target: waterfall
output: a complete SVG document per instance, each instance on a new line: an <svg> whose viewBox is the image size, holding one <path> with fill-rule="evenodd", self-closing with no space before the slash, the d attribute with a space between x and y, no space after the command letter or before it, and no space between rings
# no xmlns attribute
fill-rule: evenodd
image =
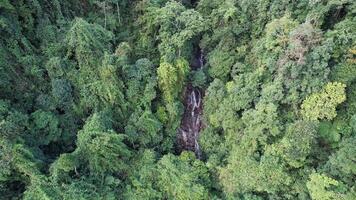
<svg viewBox="0 0 356 200"><path fill-rule="evenodd" d="M204 65L204 53L202 49L200 49L200 53L199 51L200 55L199 60L199 68L202 69Z"/></svg>
<svg viewBox="0 0 356 200"><path fill-rule="evenodd" d="M193 87L192 84L188 84L186 88L186 93L184 103L185 109L182 121L181 120L181 125L178 131L178 143L180 147L180 150L187 150L194 151L198 159L201 159L201 151L200 146L198 142L200 132L202 128L201 116L202 114L202 92L201 88ZM204 65L204 58L203 51L199 50L198 54L195 58L196 62L195 61L196 65L191 67L192 70L200 70Z"/></svg>

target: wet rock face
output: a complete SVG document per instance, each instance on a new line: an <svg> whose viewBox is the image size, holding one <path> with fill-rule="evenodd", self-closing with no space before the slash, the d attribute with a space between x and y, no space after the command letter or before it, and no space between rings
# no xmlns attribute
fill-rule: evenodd
<svg viewBox="0 0 356 200"><path fill-rule="evenodd" d="M201 159L201 152L200 147L198 142L199 134L202 128L202 120L201 120L203 105L202 100L203 96L203 92L200 88L194 87L190 84L188 84L185 90L184 102L183 103L185 108L183 117L181 123L181 125L178 131L177 138L177 142L179 151L187 150L195 152L197 158ZM204 63L203 53L200 50L199 52L191 64L191 70L197 70L203 67Z"/></svg>
<svg viewBox="0 0 356 200"><path fill-rule="evenodd" d="M199 50L195 51L194 55L190 61L190 66L191 70L198 70L202 68L203 68L204 62L205 64L204 54L202 50L198 49Z"/></svg>
<svg viewBox="0 0 356 200"><path fill-rule="evenodd" d="M181 124L181 126L178 132L178 143L180 150L187 150L194 151L199 159L201 154L198 140L199 134L201 130L202 126L201 116L202 112L202 93L199 88L195 88L189 85L186 90L185 100L184 104L185 110Z"/></svg>

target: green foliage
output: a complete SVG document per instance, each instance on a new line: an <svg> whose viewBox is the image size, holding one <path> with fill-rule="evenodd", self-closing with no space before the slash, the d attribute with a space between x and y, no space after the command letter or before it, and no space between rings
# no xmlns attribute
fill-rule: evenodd
<svg viewBox="0 0 356 200"><path fill-rule="evenodd" d="M0 0L0 199L90 200L105 199L239 199L243 200L282 199L326 199L356 199L355 180L356 84L355 80L356 46L355 24L356 2L351 0L262 0L258 1L240 0L136 0L83 0L79 1L59 0ZM201 98L196 103L189 93L192 88L199 89ZM195 113L200 113L194 127L193 122ZM195 149L197 157L186 149Z"/></svg>
<svg viewBox="0 0 356 200"><path fill-rule="evenodd" d="M21 144L17 144L12 147L12 152L11 152L14 159L12 162L13 162L15 170L19 173L24 175L26 177L32 179L34 179L41 174L39 169L41 164L42 164L40 160L36 157L32 149L31 150L28 146Z"/></svg>
<svg viewBox="0 0 356 200"><path fill-rule="evenodd" d="M80 18L76 18L72 23L64 41L66 45L67 53L67 58L75 58L73 66L67 74L68 79L72 81L75 89L75 93L80 93L80 99L75 99L75 101L79 103L80 114L85 113L89 110L99 111L105 108L115 109L119 116L123 117L126 107L124 100L123 82L117 75L120 63L120 56L110 54L111 48L112 33L108 31L98 24L91 24Z"/></svg>
<svg viewBox="0 0 356 200"><path fill-rule="evenodd" d="M218 49L216 50L211 52L209 55L208 60L209 58L209 63L211 66L209 69L209 73L211 77L221 79L223 80L227 78L234 63L235 62L234 57L231 56L229 52L225 52Z"/></svg>
<svg viewBox="0 0 356 200"><path fill-rule="evenodd" d="M0 173L0 180L1 190L6 197L7 193L16 197L16 193L12 192L10 187L6 188L9 185L19 183L27 185L31 180L40 175L40 169L43 163L39 158L34 148L25 143L24 138L28 137L29 122L30 124L29 117L13 108L9 102L1 100L0 101L0 166L2 169ZM40 138L32 135L26 143L31 143L30 140L39 140Z"/></svg>
<svg viewBox="0 0 356 200"><path fill-rule="evenodd" d="M267 50L270 51L278 53L282 52L287 49L289 40L289 34L297 27L298 23L290 18L291 17L287 15L283 17L282 18L273 20L272 22L266 25L266 43L265 45Z"/></svg>
<svg viewBox="0 0 356 200"><path fill-rule="evenodd" d="M0 137L2 141L5 140L11 140L18 139L16 138L25 134L25 130L28 125L28 116L14 109L12 109L10 103L6 101L0 100L0 121L1 119L0 128L1 132Z"/></svg>
<svg viewBox="0 0 356 200"><path fill-rule="evenodd" d="M107 108L113 109L114 107L119 114L123 115L122 113L126 108L123 91L123 83L116 75L117 70L117 66L113 63L111 55L105 54L101 66L97 70L97 74L93 74L93 77L87 80L78 80L80 81L84 81L84 83L79 82L80 94L82 98L80 102L82 106L96 110ZM82 78L88 79L88 73L93 73L92 69L85 69L85 71L81 72L79 77L86 76Z"/></svg>
<svg viewBox="0 0 356 200"><path fill-rule="evenodd" d="M72 23L71 27L67 33L65 41L68 47L67 55L71 56L73 53L80 66L85 66L90 67L91 62L94 58L98 56L103 55L103 53L109 49L109 42L112 38L112 34L99 25L95 24L90 24L83 19L77 17Z"/></svg>
<svg viewBox="0 0 356 200"><path fill-rule="evenodd" d="M195 157L192 153L184 152L178 157L170 154L163 156L161 160L158 163L158 169L159 173L158 180L158 184L161 189L164 193L164 198L173 199L208 199L208 191L206 187L208 186L210 181L209 176L207 169L201 161L195 159Z"/></svg>
<svg viewBox="0 0 356 200"><path fill-rule="evenodd" d="M283 169L283 167L280 163L279 159L275 157L269 156L262 157L260 162L258 162L252 157L247 156L242 153L235 150L233 154L230 159L234 162L228 165L220 171L220 180L223 185L224 189L228 196L235 196L240 193L240 194L250 192L266 192L272 194L282 190L291 183L291 179L288 175Z"/></svg>
<svg viewBox="0 0 356 200"><path fill-rule="evenodd" d="M244 134L239 137L240 138L238 143L233 145L226 167L221 169L219 178L228 196L235 196L243 193L256 191L257 192L266 192L272 194L285 189L291 182L291 178L286 172L280 158L273 155L271 155L267 150L263 156L262 152L269 146L270 141L274 141L272 139L280 134L280 125L276 111L277 107L272 104L259 104L256 109L251 109L244 113L242 119L244 130Z"/></svg>
<svg viewBox="0 0 356 200"><path fill-rule="evenodd" d="M168 1L165 6L161 8L156 11L157 18L155 19L156 23L160 24L159 34L159 38L161 41L159 48L162 58L164 62L170 62L177 57L179 58L182 54L183 47L185 46L187 41L198 35L200 32L204 31L206 27L204 23L204 20L200 14L200 13L192 9L186 9L181 3L174 1Z"/></svg>
<svg viewBox="0 0 356 200"><path fill-rule="evenodd" d="M238 75L234 77L233 81L227 82L223 87L222 82L217 79L210 86L207 90L207 93L205 103L205 112L204 114L208 119L212 126L217 127L222 127L225 131L229 133L230 131L234 132L238 128L236 123L238 115L236 113L244 110L250 108L253 100L257 95L257 89L259 85L260 74L260 70L256 70L255 72Z"/></svg>
<svg viewBox="0 0 356 200"><path fill-rule="evenodd" d="M327 200L338 199L342 199L343 197L342 195L334 191L329 191L330 188L339 186L339 182L322 174L314 173L310 175L310 179L307 183L307 186L310 193L312 199L315 200Z"/></svg>
<svg viewBox="0 0 356 200"><path fill-rule="evenodd" d="M87 148L89 151L87 153L93 155L89 157L89 164L93 171L104 172L109 171L113 172L122 170L126 168L125 164L123 160L131 154L127 149L126 145L122 144L123 137L122 135L118 135L115 133L106 133L96 136L87 146L82 148ZM115 161L117 159L120 161Z"/></svg>
<svg viewBox="0 0 356 200"><path fill-rule="evenodd" d="M126 187L126 191L123 195L125 199L135 200L146 199L162 199L162 193L160 192L160 188L156 186L156 180L159 173L156 167L156 156L154 152L150 150L145 150L144 152L139 154L133 163L134 166L130 172L129 181L130 182Z"/></svg>
<svg viewBox="0 0 356 200"><path fill-rule="evenodd" d="M207 78L203 70L199 70L195 72L194 71L191 77L191 81L193 86L196 87L204 88L207 82Z"/></svg>
<svg viewBox="0 0 356 200"><path fill-rule="evenodd" d="M335 67L334 72L332 76L332 78L336 81L344 83L347 85L349 85L354 82L354 81L356 78L354 75L355 67L355 61L354 57L356 54L356 50L354 49L350 49L348 54L344 53L348 56L344 56L345 61Z"/></svg>
<svg viewBox="0 0 356 200"><path fill-rule="evenodd" d="M51 184L47 177L39 177L39 179L34 180L31 184L29 188L25 191L23 199L30 200L40 200L57 199L61 199L60 192L59 188L56 188L55 185Z"/></svg>
<svg viewBox="0 0 356 200"><path fill-rule="evenodd" d="M54 98L54 99L57 103L58 106L63 107L70 107L70 106L73 102L72 89L70 84L67 80L63 79L53 79L52 82L52 94Z"/></svg>
<svg viewBox="0 0 356 200"><path fill-rule="evenodd" d="M340 179L351 186L353 185L353 180L352 180L356 173L355 168L356 170L356 165L354 161L355 157L355 136L354 136L350 138L346 138L341 142L340 147L334 154L330 156L330 158L328 162L325 166L325 170L332 175L337 178Z"/></svg>
<svg viewBox="0 0 356 200"><path fill-rule="evenodd" d="M160 90L161 90L165 107L164 111L160 109L161 115L166 115L167 124L166 125L166 136L165 138L169 140L163 141L164 145L163 144L164 149L171 149L173 146L173 138L175 138L176 131L179 126L182 112L182 107L181 102L183 89L187 79L189 70L189 64L184 58L179 58L173 64L166 62L161 63L157 70L158 84Z"/></svg>
<svg viewBox="0 0 356 200"><path fill-rule="evenodd" d="M319 123L319 133L322 139L333 145L338 144L339 140L340 142L342 132L341 131L336 122L334 124L328 121L324 121Z"/></svg>
<svg viewBox="0 0 356 200"><path fill-rule="evenodd" d="M257 62L268 69L271 77L275 81L280 83L284 91L284 97L280 100L286 104L290 104L296 113L301 100L312 92L318 91L327 82L327 78L330 71L328 67L328 61L330 58L331 46L329 42L325 42L321 43L322 39L321 31L308 22L299 25L287 16L274 20L267 25L265 38L261 38L258 42L255 48L255 52L263 55L261 61ZM254 57L258 56L257 53Z"/></svg>
<svg viewBox="0 0 356 200"><path fill-rule="evenodd" d="M138 110L131 115L129 119L128 124L125 128L125 133L130 137L129 139L134 143L138 142L137 143L141 145L139 146L145 147L152 146L152 147L158 144L163 139L162 136L163 136L161 130L163 125L162 124L151 111L143 111L138 109Z"/></svg>
<svg viewBox="0 0 356 200"><path fill-rule="evenodd" d="M301 107L302 109L302 114L305 119L311 120L326 119L330 120L336 117L336 106L343 102L346 98L345 93L345 85L341 83L333 82L335 83L328 83L323 89L323 90L318 93L313 94L305 99Z"/></svg>
<svg viewBox="0 0 356 200"><path fill-rule="evenodd" d="M311 152L313 146L315 142L314 139L317 133L316 126L313 122L298 121L294 123L287 127L286 133L282 140L271 148L275 151L293 168L298 168L302 167L306 164L307 158Z"/></svg>
<svg viewBox="0 0 356 200"><path fill-rule="evenodd" d="M51 142L54 142L58 140L61 136L61 130L59 126L59 122L58 119L53 113L40 110L37 111L31 114L31 116L30 120L32 120L31 124L33 124L33 127L31 127L31 133L33 138L36 138L35 143L43 145L47 145Z"/></svg>
<svg viewBox="0 0 356 200"><path fill-rule="evenodd" d="M173 64L172 64L165 62L161 63L157 71L160 89L162 90L164 97L164 98L167 103L171 103L176 100L179 96L182 90L188 73L189 67L189 65L187 61L183 59L179 59Z"/></svg>
<svg viewBox="0 0 356 200"><path fill-rule="evenodd" d="M114 172L123 170L127 168L127 165L125 161L130 156L130 152L125 144L123 143L124 135L115 133L111 130L110 121L111 119L107 117L104 113L99 113L93 115L88 121L82 130L78 134L78 140L77 144L78 148L76 153L80 155L90 155L86 159L89 163L89 168L93 173L97 173Z"/></svg>
<svg viewBox="0 0 356 200"><path fill-rule="evenodd" d="M125 76L126 94L128 100L133 108L134 110L138 106L144 106L150 109L151 101L156 98L156 92L155 88L157 87L157 76L153 64L150 60L143 58L145 59L138 59L134 65L128 65L123 67L123 72Z"/></svg>
<svg viewBox="0 0 356 200"><path fill-rule="evenodd" d="M62 153L59 158L51 165L50 170L52 176L54 180L58 180L63 179L65 178L66 174L76 170L76 169L79 165L79 160L77 159L75 154L72 154Z"/></svg>

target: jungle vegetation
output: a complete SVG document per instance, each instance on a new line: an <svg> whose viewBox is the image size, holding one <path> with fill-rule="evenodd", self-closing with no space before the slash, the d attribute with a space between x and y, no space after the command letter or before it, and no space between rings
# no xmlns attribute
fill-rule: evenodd
<svg viewBox="0 0 356 200"><path fill-rule="evenodd" d="M8 200L105 200L118 199L137 200L174 199L178 200L221 199L252 200L356 200L356 1L350 0L88 0L0 0L0 199ZM204 90L202 120L204 125L199 137L202 154L200 159L192 152L177 148L176 138L184 110L184 91L189 83ZM198 49L204 54L204 67L193 72L190 67Z"/></svg>

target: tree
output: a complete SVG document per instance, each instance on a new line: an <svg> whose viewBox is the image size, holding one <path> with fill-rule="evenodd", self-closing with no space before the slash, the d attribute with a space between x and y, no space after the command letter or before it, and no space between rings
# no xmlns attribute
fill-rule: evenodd
<svg viewBox="0 0 356 200"><path fill-rule="evenodd" d="M160 89L162 90L166 103L171 103L177 100L179 96L182 91L187 75L188 75L189 65L187 61L183 59L179 59L173 64L172 64L165 62L161 63L157 71Z"/></svg>
<svg viewBox="0 0 356 200"><path fill-rule="evenodd" d="M163 102L165 109L161 111L167 114L167 123L165 127L166 129L165 131L167 136L164 137L165 141L162 143L165 143L164 147L169 149L173 147L173 139L175 136L180 123L181 116L183 113L182 103L180 101L184 86L188 75L189 68L189 64L184 58L179 58L173 64L166 62L161 63L157 70L158 82L159 87L163 95Z"/></svg>
<svg viewBox="0 0 356 200"><path fill-rule="evenodd" d="M231 55L232 53L228 51L226 52L220 49L216 49L209 53L208 57L208 61L210 65L209 71L209 75L214 78L217 78L222 80L226 80L235 62L235 58Z"/></svg>
<svg viewBox="0 0 356 200"><path fill-rule="evenodd" d="M111 109L115 108L115 110L121 118L126 109L126 102L124 99L123 88L123 84L117 75L117 67L119 67L112 62L112 55L105 54L102 63L98 69L96 76L92 77L88 82L80 83L79 87L81 89L80 93L82 98L80 103L84 107L90 108L98 111L107 108Z"/></svg>
<svg viewBox="0 0 356 200"><path fill-rule="evenodd" d="M336 117L336 106L340 104L346 100L345 89L346 85L341 83L333 82L334 83L329 83L318 93L313 94L306 98L303 102L302 107L301 105L302 110L302 114L305 119L310 120L326 119L330 120Z"/></svg>
<svg viewBox="0 0 356 200"><path fill-rule="evenodd" d="M156 163L156 155L154 151L150 150L145 150L139 153L134 160L133 166L129 172L128 178L129 182L126 186L125 192L123 195L125 199L135 200L146 199L152 200L157 199L162 199L162 195L161 188L157 186L157 178L159 174Z"/></svg>
<svg viewBox="0 0 356 200"><path fill-rule="evenodd" d="M275 194L286 189L291 184L292 179L286 170L281 158L270 153L268 150L274 139L280 135L282 127L278 119L277 107L273 104L268 104L258 103L255 109L250 109L244 112L240 122L244 123L240 127L243 132L238 135L235 133L236 142L232 142L232 146L228 160L227 158L228 164L219 170L219 179L223 187L224 191L229 197L233 198L241 194L252 192L266 192L271 195Z"/></svg>
<svg viewBox="0 0 356 200"><path fill-rule="evenodd" d="M288 199L356 199L355 172L356 90L356 49L355 18L356 4L354 0L262 0L256 1L240 0L89 0L0 0L0 199L52 199L56 200L89 199L239 199L243 200ZM185 152L177 137L178 127L187 123L190 109L197 111L192 113L201 132L194 135L201 150L200 161L190 152ZM197 108L186 98L192 88L199 89L202 106ZM197 69L198 60L202 67Z"/></svg>
<svg viewBox="0 0 356 200"><path fill-rule="evenodd" d="M57 182L62 181L71 180L70 172L75 172L80 165L81 159L78 159L78 156L75 154L77 153L62 153L59 158L53 163L52 164L50 168L51 177L53 178L53 181Z"/></svg>
<svg viewBox="0 0 356 200"><path fill-rule="evenodd" d="M289 125L287 128L286 133L281 141L277 143L272 145L270 150L275 151L277 155L283 158L291 167L295 168L299 168L305 166L307 161L307 158L310 154L313 146L315 142L315 139L317 132L315 123L306 121L298 121ZM274 154L274 152L271 153Z"/></svg>
<svg viewBox="0 0 356 200"><path fill-rule="evenodd" d="M266 36L265 40L266 40L265 46L268 51L270 51L278 53L282 53L286 50L287 50L289 39L289 34L297 27L298 23L292 19L291 18L290 16L286 15L279 19L276 19L266 25Z"/></svg>
<svg viewBox="0 0 356 200"><path fill-rule="evenodd" d="M311 179L307 182L307 186L310 193L312 199L315 200L328 200L339 199L343 199L343 195L334 191L330 191L331 187L337 187L341 184L339 182L323 174L313 173L309 176L310 178Z"/></svg>
<svg viewBox="0 0 356 200"><path fill-rule="evenodd" d="M89 0L89 2L93 7L95 12L97 12L101 14L99 16L95 16L95 19L96 23L100 24L105 28L109 30L115 30L119 29L120 31L120 26L122 26L125 19L125 13L129 3L128 1L114 0Z"/></svg>
<svg viewBox="0 0 356 200"><path fill-rule="evenodd" d="M206 199L209 197L208 190L210 182L208 173L207 169L201 161L197 160L192 152L183 152L179 157L169 154L162 157L158 163L157 169L159 173L158 178L158 185L163 193L163 198L174 199Z"/></svg>
<svg viewBox="0 0 356 200"><path fill-rule="evenodd" d="M161 42L159 46L159 50L161 54L161 59L165 62L171 62L177 58L183 56L182 51L185 46L187 41L198 35L198 34L206 29L204 22L204 20L200 14L200 13L192 9L186 9L181 3L174 1L168 1L164 7L157 9L156 14L156 22L160 24L159 34L159 38Z"/></svg>
<svg viewBox="0 0 356 200"><path fill-rule="evenodd" d="M157 75L154 66L152 62L146 58L135 61L137 62L133 65L127 65L123 66L123 71L125 84L127 88L125 93L127 98L131 105L130 104L131 109L135 110L138 106L143 106L148 109L151 105L151 101L157 97L156 93L157 81Z"/></svg>
<svg viewBox="0 0 356 200"><path fill-rule="evenodd" d="M28 140L32 142L33 143L39 145L47 145L51 142L54 142L59 140L61 136L62 131L59 126L59 121L57 117L52 113L50 112L46 112L41 110L37 110L37 111L31 114L32 125L31 130L31 139ZM33 141L30 140L32 139Z"/></svg>
<svg viewBox="0 0 356 200"><path fill-rule="evenodd" d="M61 195L60 194L61 192L58 187L51 182L48 178L44 176L41 176L34 180L33 180L31 184L24 193L24 197L22 197L26 200L39 200L56 199L61 199Z"/></svg>
<svg viewBox="0 0 356 200"><path fill-rule="evenodd" d="M88 160L90 169L94 173L118 172L127 168L127 163L125 162L130 156L130 152L127 146L123 143L124 135L115 133L110 125L113 122L110 122L111 119L103 113L98 113L89 118L88 121L84 127L78 134L77 151L78 151L77 155L91 155L86 158Z"/></svg>
<svg viewBox="0 0 356 200"><path fill-rule="evenodd" d="M263 76L265 79L263 85L271 85L271 82L281 90L282 96L278 96L280 103L289 105L289 112L294 115L294 120L297 120L300 105L305 98L312 93L318 91L328 82L328 78L330 71L329 61L332 53L332 45L330 41L324 40L322 31L308 21L300 24L297 20L288 14L286 14L282 17L278 18L272 20L266 24L265 35L257 39L252 45L251 53L246 52L247 47L241 48L245 54L244 59L249 65L264 68ZM279 3L275 2L273 6ZM268 9L272 9L270 6Z"/></svg>
<svg viewBox="0 0 356 200"><path fill-rule="evenodd" d="M54 177L61 178L62 175L65 179L65 173L75 172L78 173L76 170L82 166L81 170L85 171L89 168L90 174L96 176L114 173L119 173L124 171L128 168L127 162L131 156L131 152L123 141L126 135L118 134L113 131L113 123L108 113L102 112L93 114L90 118L88 118L82 130L78 131L77 147L74 152L68 154L64 154L56 161L51 170Z"/></svg>
<svg viewBox="0 0 356 200"><path fill-rule="evenodd" d="M210 123L214 127L222 127L228 135L234 135L236 131L240 128L240 124L238 122L239 114L251 107L253 101L257 98L258 94L258 88L260 81L261 71L259 70L254 71L256 72L246 73L239 75L234 76L232 81L227 82L224 86L220 80L215 80L207 90L206 98L204 106L206 111L204 115L206 116Z"/></svg>
<svg viewBox="0 0 356 200"><path fill-rule="evenodd" d="M246 154L246 150L240 149L233 149L229 158L229 164L225 167L220 170L220 174L219 178L225 192L227 196L232 198L237 196L241 194L252 192L265 192L271 195L277 194L281 191L286 190L291 183L292 179L285 170L283 165L278 157L267 155L261 156L260 161L255 160L258 155L250 155Z"/></svg>
<svg viewBox="0 0 356 200"><path fill-rule="evenodd" d="M204 118L205 118L207 122L209 122L211 126L216 127L220 126L220 121L218 117L216 112L219 108L227 93L224 83L220 80L218 79L214 79L214 81L210 83L209 87L207 88L206 93L204 100Z"/></svg>
<svg viewBox="0 0 356 200"><path fill-rule="evenodd" d="M326 172L327 172L335 177L337 177L337 180L341 180L345 183L351 186L354 184L353 179L356 173L356 163L354 162L355 158L355 152L356 150L354 145L353 145L355 141L355 136L350 137L352 138L346 138L341 142L340 147L335 153L330 156L328 161L324 167Z"/></svg>
<svg viewBox="0 0 356 200"><path fill-rule="evenodd" d="M25 114L16 110L16 109L12 108L10 102L2 100L0 100L0 118L1 122L0 127L0 138L2 141L9 140L7 141L12 141L17 139L22 136L25 135L25 131L28 124L29 117Z"/></svg>
<svg viewBox="0 0 356 200"><path fill-rule="evenodd" d="M127 134L129 138L129 140L133 143L137 143L142 147L153 147L163 140L162 129L163 125L150 110L148 110L144 111L138 108L134 113L132 113L129 119L128 123L125 127L125 134Z"/></svg>
<svg viewBox="0 0 356 200"><path fill-rule="evenodd" d="M88 74L86 67L93 67L92 65L97 61L98 57L103 56L104 52L110 50L110 43L109 43L112 38L112 33L106 30L102 26L95 24L91 24L84 20L80 18L76 18L72 23L71 27L68 32L65 39L68 48L67 51L68 56L74 56L78 62L79 66L83 72L87 72Z"/></svg>
<svg viewBox="0 0 356 200"><path fill-rule="evenodd" d="M110 54L111 48L112 33L108 31L99 25L95 24L91 24L80 18L76 18L72 23L72 25L66 36L65 41L67 49L67 57L71 58L74 57L77 64L73 64L70 73L67 73L68 78L72 81L76 89L75 93L80 93L80 99L76 99L80 106L83 112L91 110L99 111L105 108L115 109L118 114L122 118L126 108L126 102L124 101L123 86L122 80L118 77L118 73L120 65L120 56Z"/></svg>
<svg viewBox="0 0 356 200"><path fill-rule="evenodd" d="M72 105L73 101L72 90L71 86L68 80L64 79L53 79L52 82L52 94L55 100L58 107L68 108Z"/></svg>

